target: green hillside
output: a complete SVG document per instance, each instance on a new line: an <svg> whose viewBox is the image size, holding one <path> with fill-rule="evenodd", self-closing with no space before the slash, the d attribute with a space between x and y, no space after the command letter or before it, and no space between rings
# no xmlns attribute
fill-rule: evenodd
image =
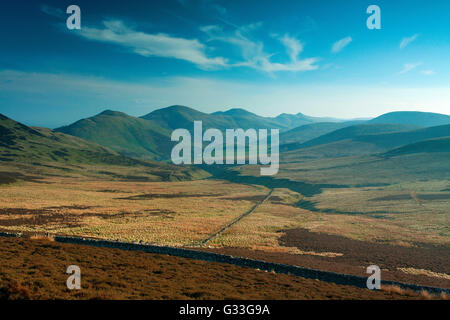
<svg viewBox="0 0 450 320"><path fill-rule="evenodd" d="M380 134L376 134L359 136L355 137L354 140L359 142L368 143L375 145L380 148L387 149L393 148L405 145L414 143L423 140L450 136L450 125L441 125L443 126L438 126L409 131Z"/></svg>
<svg viewBox="0 0 450 320"><path fill-rule="evenodd" d="M85 141L76 137L66 135L49 129L28 127L4 116L0 114L0 160L6 162L16 162L24 161L28 162L37 161L58 161L70 163L84 162L95 163L101 162L105 159L109 159L109 162L116 164L125 164L125 158L106 148L96 144Z"/></svg>
<svg viewBox="0 0 450 320"><path fill-rule="evenodd" d="M156 110L140 118L151 121L166 129L174 130L180 128L184 128L193 131L193 121L202 121L203 129L216 128L220 130L239 128L245 129L254 128L277 128L281 130L288 130L288 125L273 118L262 117L242 109L232 109L225 112L217 112L210 114L204 113L188 107L182 106L173 106Z"/></svg>
<svg viewBox="0 0 450 320"><path fill-rule="evenodd" d="M359 121L348 121L344 122L322 122L304 125L287 131L280 134L280 144L303 143L331 132L336 130L354 125L359 124Z"/></svg>
<svg viewBox="0 0 450 320"><path fill-rule="evenodd" d="M338 122L342 120L327 118L317 118L304 115L300 113L296 114L281 114L276 117L263 117L250 112L241 108L236 108L225 111L215 112L210 114L204 113L188 107L182 106L173 106L156 110L142 117L143 119L150 120L164 128L172 130L179 128L191 129L193 125L193 120L202 120L204 128L216 128L221 130L237 128L247 129L254 128L278 129L282 132L307 124L326 121L333 122Z"/></svg>
<svg viewBox="0 0 450 320"><path fill-rule="evenodd" d="M376 118L369 121L369 123L381 123L402 124L406 124L415 125L423 127L439 126L442 125L450 124L450 116L444 114L421 112L405 111L403 112L393 112L382 115Z"/></svg>
<svg viewBox="0 0 450 320"><path fill-rule="evenodd" d="M202 121L203 129L216 128L223 131L227 129L279 129L282 133L305 123L310 124L323 119L311 117L301 114L291 115L283 114L277 117L263 117L239 108L231 109L224 112L217 112L210 114L204 113L188 107L178 105L156 110L139 118L133 117L121 112L107 110L95 116L80 120L70 125L55 129L57 131L75 136L105 146L126 156L142 159L159 160L168 160L172 149L175 144L170 138L172 131L181 128L186 129L193 132L194 121ZM315 130L311 129L308 137L311 137Z"/></svg>
<svg viewBox="0 0 450 320"><path fill-rule="evenodd" d="M403 131L372 134L358 134L360 133L379 132L383 130L395 129L399 129L398 125L366 125L350 127L338 130L307 142L299 145L297 149L291 150L286 148L293 145L282 146L280 151L284 152L281 158L285 161L304 161L313 159L345 157L384 152L394 148L399 147L428 139L450 136L450 125L440 126L407 131Z"/></svg>
<svg viewBox="0 0 450 320"><path fill-rule="evenodd" d="M413 130L419 128L416 126L409 125L387 124L362 124L358 125L354 125L345 127L325 134L316 138L310 140L304 143L296 143L285 146L281 149L285 151L301 148L306 148L331 143L348 139L352 139L361 136L375 134L388 133Z"/></svg>
<svg viewBox="0 0 450 320"><path fill-rule="evenodd" d="M244 128L242 129L254 128L256 129L261 128L272 129L270 128L278 129L281 131L283 131L298 125L294 122L288 122L283 119L279 117L275 118L267 117L263 117L250 112L240 108L235 108L224 112L218 112L211 114L214 116L229 119L230 123L234 123L234 128Z"/></svg>
<svg viewBox="0 0 450 320"><path fill-rule="evenodd" d="M450 136L446 137L438 138L421 141L411 144L394 149L387 152L384 155L388 157L403 155L409 154L424 153L439 153L450 152Z"/></svg>
<svg viewBox="0 0 450 320"><path fill-rule="evenodd" d="M44 128L31 128L0 114L0 182L14 182L16 177L20 177L27 172L39 175L46 174L57 175L61 174L102 175L117 178L141 180L180 180L200 178L208 175L204 172L196 168L175 166L170 164L137 160L121 155L110 149L88 141L70 135ZM133 172L134 176L130 176L129 172Z"/></svg>
<svg viewBox="0 0 450 320"><path fill-rule="evenodd" d="M170 139L170 131L157 125L153 122L130 116L120 112L107 110L93 117L80 120L70 125L56 129L57 131L72 135L110 148L118 152L123 155L133 157L145 159L166 159L169 155L173 145Z"/></svg>

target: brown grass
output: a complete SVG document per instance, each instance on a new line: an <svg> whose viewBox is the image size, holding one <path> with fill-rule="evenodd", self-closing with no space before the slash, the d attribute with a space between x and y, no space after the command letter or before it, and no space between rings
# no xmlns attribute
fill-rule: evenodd
<svg viewBox="0 0 450 320"><path fill-rule="evenodd" d="M319 209L333 208L340 211L358 212L366 208L367 214L338 214L308 211L295 205L303 196L287 189L276 189L269 200L207 245L218 250L233 249L233 253L265 258L277 262L287 263L342 273L365 275L363 266L381 261L389 271L384 272L386 279L435 286L447 286L447 267L440 262L448 253L448 249L422 259L423 247L442 247L448 244L448 212L445 199L429 201L415 199L376 202L369 199L398 194L434 194L444 187L441 181L422 183L418 182L387 187L329 189L311 199L316 202ZM184 182L145 182L109 181L83 177L49 177L35 181L28 181L0 186L0 229L25 232L29 234L39 233L62 234L176 246L195 246L250 209L268 193L268 189L264 187L245 185L216 180L207 180ZM325 235L315 242L316 246L291 245L281 239L291 230L301 230ZM368 248L389 244L393 250L384 250L375 256L361 255L355 258L355 254L334 244L349 242L360 241ZM339 237L338 241L321 242L327 235ZM374 213L389 207L391 214ZM407 259L407 264L397 264L399 259ZM397 250L396 246L407 247L412 250ZM410 268L402 271L396 268Z"/></svg>
<svg viewBox="0 0 450 320"><path fill-rule="evenodd" d="M254 206L260 196L267 194L268 190L262 187L256 187L211 180L186 182L135 182L92 180L85 178L68 178L54 177L45 179L46 184L38 184L31 182L3 186L0 195L0 228L8 230L62 234L125 240L132 242L139 241L174 246L191 245L200 242Z"/></svg>
<svg viewBox="0 0 450 320"><path fill-rule="evenodd" d="M259 271L248 268L216 263L212 263L162 255L149 254L142 252L63 244L38 239L32 240L21 238L0 238L0 299L190 299L421 299L420 294L376 291L328 283L281 274ZM66 287L66 281L68 276L65 272L67 267L74 264L81 268L81 290L70 291Z"/></svg>

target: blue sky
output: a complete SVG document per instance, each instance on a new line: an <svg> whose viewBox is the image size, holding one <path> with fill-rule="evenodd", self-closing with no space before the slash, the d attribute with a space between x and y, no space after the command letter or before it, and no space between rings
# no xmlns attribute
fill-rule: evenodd
<svg viewBox="0 0 450 320"><path fill-rule="evenodd" d="M284 112L345 118L376 116L391 111L408 109L450 114L450 1L399 0L395 1L335 0L330 1L274 0L221 0L95 1L31 1L20 0L4 2L0 12L0 112L26 124L55 127L113 108L138 117L158 108L180 103L207 113L241 106L260 115L274 116ZM76 3L81 9L81 30L69 30L66 26L66 7ZM369 30L366 25L368 6L374 4L381 8L381 30Z"/></svg>

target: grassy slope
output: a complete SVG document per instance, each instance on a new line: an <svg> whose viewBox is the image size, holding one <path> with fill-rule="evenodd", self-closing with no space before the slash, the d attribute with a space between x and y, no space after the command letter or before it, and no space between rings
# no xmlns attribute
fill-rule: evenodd
<svg viewBox="0 0 450 320"><path fill-rule="evenodd" d="M393 148L417 142L423 140L443 137L450 136L450 123L449 125L445 125L426 128L411 131L390 133L374 135L368 135L355 137L354 140L366 143L370 143L384 149L387 148Z"/></svg>
<svg viewBox="0 0 450 320"><path fill-rule="evenodd" d="M448 160L450 156L450 125L446 125L410 131L356 136L352 139L346 139L302 149L280 153L280 171L273 179L287 179L317 185L326 183L331 184L354 186L363 185L393 184L405 181L434 180L450 179L450 164ZM242 175L259 176L259 166L248 166L239 168ZM355 128L344 128L343 131Z"/></svg>
<svg viewBox="0 0 450 320"><path fill-rule="evenodd" d="M371 123L381 123L404 124L408 124L420 126L425 127L438 126L443 125L450 124L450 116L448 115L434 113L420 112L404 111L406 112L393 112L382 115L376 118L369 121Z"/></svg>
<svg viewBox="0 0 450 320"><path fill-rule="evenodd" d="M276 118L269 118L261 117L241 109L233 109L226 112L211 114L206 114L190 108L181 106L174 106L154 111L140 118L129 116L123 113L107 110L96 116L78 121L70 125L55 130L88 140L110 148L124 155L139 158L161 160L170 158L170 152L175 143L171 141L170 136L172 131L179 128L184 128L193 131L194 121L202 121L204 130L211 128L216 128L222 130L236 128L278 128L282 130L287 130L291 124Z"/></svg>
<svg viewBox="0 0 450 320"><path fill-rule="evenodd" d="M170 155L170 151L172 147L169 130L163 128L152 122L130 116L120 112L116 112L107 110L96 116L78 121L71 125L55 129L58 131L85 139L108 147L124 155L141 158L150 159L166 158Z"/></svg>
<svg viewBox="0 0 450 320"><path fill-rule="evenodd" d="M282 133L280 135L280 144L303 143L321 136L336 130L355 125L357 121L348 121L344 122L322 122L310 124L303 125Z"/></svg>
<svg viewBox="0 0 450 320"><path fill-rule="evenodd" d="M402 155L422 153L437 153L450 152L450 136L446 137L438 138L426 140L404 146L388 151L385 155L389 157Z"/></svg>
<svg viewBox="0 0 450 320"><path fill-rule="evenodd" d="M352 139L356 138L360 136L369 135L389 133L414 130L418 128L415 126L407 125L385 124L361 124L347 127L339 129L306 142L301 145L301 148L305 148L344 140L348 139Z"/></svg>
<svg viewBox="0 0 450 320"><path fill-rule="evenodd" d="M0 116L0 150L1 160L6 162L19 161L25 162L42 161L57 161L71 163L83 162L96 163L106 160L113 164L126 164L126 159L113 151L99 145L85 141L81 139L43 128L34 128L28 127L4 116Z"/></svg>
<svg viewBox="0 0 450 320"><path fill-rule="evenodd" d="M188 179L207 175L199 169L184 167L179 167L167 164L138 160L121 155L112 150L70 135L43 128L30 128L0 114L0 165L1 169L19 170L29 169L37 173L42 173L45 168L52 168L66 173L75 170L79 173L84 174L84 166L88 166L102 171L111 166L127 169L132 168L139 168L151 175L156 175L155 179ZM3 174L1 181L6 182L15 182L14 175ZM20 173L15 176L20 178Z"/></svg>
<svg viewBox="0 0 450 320"><path fill-rule="evenodd" d="M384 152L394 148L428 139L450 136L450 125L440 126L407 131L400 131L400 128L407 129L410 125L389 125L385 124L379 125L373 125L371 124L354 126L338 130L309 141L303 144L299 145L297 149L292 150L293 145L282 146L280 151L285 151L284 159L289 159L289 161L318 159L323 158L335 158L349 156L355 156L380 152ZM398 132L388 132L392 129L393 130L397 129ZM386 133L375 133L378 132L383 132L384 129Z"/></svg>

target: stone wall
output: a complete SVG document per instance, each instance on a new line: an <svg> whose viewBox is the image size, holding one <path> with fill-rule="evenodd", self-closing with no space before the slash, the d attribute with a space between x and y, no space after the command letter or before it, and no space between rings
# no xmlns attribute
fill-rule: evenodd
<svg viewBox="0 0 450 320"><path fill-rule="evenodd" d="M367 278L351 275L340 274L295 266L268 262L244 258L230 256L214 253L195 250L172 247L130 243L123 242L91 239L72 237L55 236L54 240L58 242L121 249L123 250L140 251L151 253L168 255L211 262L224 263L271 272L294 275L310 279L317 279L322 281L362 288L367 288ZM439 293L444 292L450 295L450 290L446 289L402 283L393 281L382 281L382 285L395 285L405 289L409 289L417 291L425 290L431 293Z"/></svg>

